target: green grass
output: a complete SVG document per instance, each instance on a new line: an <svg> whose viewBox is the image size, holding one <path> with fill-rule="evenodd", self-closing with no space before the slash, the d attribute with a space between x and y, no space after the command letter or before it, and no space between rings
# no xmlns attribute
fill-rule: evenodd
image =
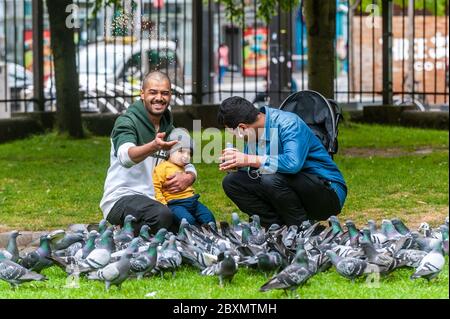
<svg viewBox="0 0 450 319"><path fill-rule="evenodd" d="M400 217L415 228L423 220L434 226L440 225L448 214L448 131L427 130L347 123L341 126L339 136L340 150L335 159L348 184L349 192L343 212L338 216L343 220L351 218L360 226L370 218L380 221L384 218ZM95 223L102 218L98 205L102 195L104 181L109 164L110 143L108 138L94 137L83 140L72 140L52 134L47 134L0 145L0 229L41 230L64 228L71 223ZM60 269L52 268L44 271L50 278L49 282L24 284L16 291L11 291L6 283L0 281L0 298L144 298L147 293L157 291L155 298L285 298L282 292L259 293L258 289L265 280L264 276L247 269L241 269L231 284L222 289L218 287L218 279L201 277L193 268L183 267L174 279L149 278L139 282L132 280L125 282L120 292L113 288L110 293L105 293L103 283L81 280L79 289L62 289L66 283L64 274ZM412 270L399 270L381 280L380 288L369 288L363 279L353 284L332 271L315 276L298 292L302 298L448 298L448 262L446 268L436 281L430 283L420 280L412 282L408 278ZM224 174L218 171L217 164L196 164L199 175L195 187L203 202L215 213L217 220L229 220L230 213L238 210L224 194L220 184ZM378 156L354 156L345 150L354 149L365 150L370 148L379 150ZM383 150L398 150L399 156L383 156ZM425 154L417 154L412 151L419 148L429 148L432 152Z"/></svg>
<svg viewBox="0 0 450 319"><path fill-rule="evenodd" d="M46 282L30 283L24 284L16 290L12 290L6 282L0 282L0 298L34 298L38 299L47 298L79 299L108 298L129 298L212 299L216 298L235 299L242 299L287 298L283 291L271 291L262 293L258 291L266 279L262 274L250 269L240 268L230 285L226 283L224 288L220 288L217 277L205 277L198 274L198 272L187 266L183 266L173 279L168 273L164 278L157 276L140 280L128 280L123 283L121 291L113 286L108 293L105 289L103 282L89 281L82 277L79 282L79 288L66 288L66 277L64 272L55 266L41 272L51 278ZM346 299L363 298L367 299L378 298L408 299L413 298L448 298L448 266L436 280L430 282L420 279L412 282L409 278L413 271L409 269L399 269L387 276L380 278L379 286L370 286L366 278L359 278L354 283L340 276L333 270L318 274L310 279L298 292L299 298L307 298L320 299L329 298ZM151 292L155 293L153 297L145 297Z"/></svg>

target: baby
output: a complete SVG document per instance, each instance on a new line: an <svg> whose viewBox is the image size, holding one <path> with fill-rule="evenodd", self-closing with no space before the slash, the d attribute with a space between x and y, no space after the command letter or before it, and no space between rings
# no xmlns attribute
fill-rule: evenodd
<svg viewBox="0 0 450 319"><path fill-rule="evenodd" d="M184 217L190 224L206 224L210 222L215 222L214 216L210 210L197 199L201 196L196 194L191 186L181 192L175 193L169 193L162 187L168 177L175 174L184 172L185 165L189 164L191 156L193 152L193 142L187 132L182 129L177 128L172 131L168 137L168 141L176 140L179 142L170 149L168 160L163 162L155 167L153 174L153 181L156 200L168 206L174 215L174 220L178 225Z"/></svg>

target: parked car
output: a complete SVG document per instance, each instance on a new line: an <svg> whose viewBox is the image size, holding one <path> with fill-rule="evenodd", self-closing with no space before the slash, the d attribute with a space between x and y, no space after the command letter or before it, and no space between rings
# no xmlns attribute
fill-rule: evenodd
<svg viewBox="0 0 450 319"><path fill-rule="evenodd" d="M10 92L9 99L12 100L10 104L11 112L19 112L32 111L33 106L33 102L31 100L33 98L33 74L24 67L18 64L7 62L7 82ZM0 65L4 66L5 62L0 60ZM25 101L16 101L19 100L26 100L26 98L30 100L29 102ZM4 79L1 79L0 83L4 84ZM5 97L0 97L1 99Z"/></svg>
<svg viewBox="0 0 450 319"><path fill-rule="evenodd" d="M181 86L183 75L183 69L176 52L176 43L172 41L162 40L124 41L116 39L115 41L110 40L90 44L80 49L77 56L77 62L79 73L80 92L82 97L81 107L82 111L93 112L108 112L119 113L124 111L134 101L133 96L139 96L142 78L148 71L158 69L168 74L172 81L172 88L175 94L171 104L176 105L184 104L183 93ZM55 96L54 78L50 77L45 86L45 90L48 97ZM47 104L46 109L55 109L54 101ZM142 56L146 57L143 61Z"/></svg>

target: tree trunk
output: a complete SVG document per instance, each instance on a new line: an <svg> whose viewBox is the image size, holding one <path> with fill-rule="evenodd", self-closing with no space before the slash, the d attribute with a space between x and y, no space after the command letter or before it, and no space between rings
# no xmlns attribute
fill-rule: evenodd
<svg viewBox="0 0 450 319"><path fill-rule="evenodd" d="M72 4L73 0L46 0L50 22L51 40L51 45L54 61L56 91L57 119L57 125L59 133L68 133L71 137L78 138L83 138L83 128L82 130L79 91L79 80L76 65L76 56L74 38L74 29L66 26L66 18L71 13L66 13L66 9L68 5Z"/></svg>
<svg viewBox="0 0 450 319"><path fill-rule="evenodd" d="M335 59L335 50L334 45L336 24L336 1L324 0L304 0L305 17L308 34L308 88L319 92L328 98L334 98Z"/></svg>

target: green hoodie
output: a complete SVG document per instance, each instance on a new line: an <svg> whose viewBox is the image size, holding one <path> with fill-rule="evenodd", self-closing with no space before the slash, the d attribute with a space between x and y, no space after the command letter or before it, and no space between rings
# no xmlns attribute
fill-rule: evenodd
<svg viewBox="0 0 450 319"><path fill-rule="evenodd" d="M125 114L118 117L112 130L111 137L114 147L114 155L117 156L117 152L120 146L126 143L132 143L138 146L148 143L155 139L156 134L154 125L151 122L149 118L148 113L141 99L140 99L129 107ZM167 137L173 129L173 120L171 112L167 109L161 118L159 132L165 132Z"/></svg>

